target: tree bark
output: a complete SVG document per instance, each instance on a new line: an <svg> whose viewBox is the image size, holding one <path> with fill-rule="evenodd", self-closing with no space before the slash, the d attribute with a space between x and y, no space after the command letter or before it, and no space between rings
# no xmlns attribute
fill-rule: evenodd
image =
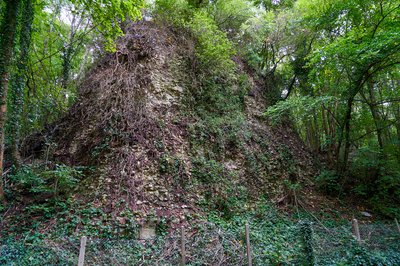
<svg viewBox="0 0 400 266"><path fill-rule="evenodd" d="M363 73L359 77L354 83L354 85L349 88L346 104L345 114L343 122L341 125L338 143L337 152L337 169L340 174L343 174L347 169L349 157L351 143L350 136L350 124L352 116L352 111L355 97L362 89L365 81L364 76L365 78L365 72L360 72ZM343 160L340 160L340 152L342 148L343 141L344 139L344 143Z"/></svg>
<svg viewBox="0 0 400 266"><path fill-rule="evenodd" d="M362 82L363 81L359 80L354 87L349 89L349 94L346 101L346 106L344 118L340 130L337 151L337 169L340 174L342 174L347 170L347 166L349 157L350 149L350 123L351 119L354 100L356 96L362 87ZM343 160L340 160L341 151L343 142L344 140Z"/></svg>
<svg viewBox="0 0 400 266"><path fill-rule="evenodd" d="M20 44L20 53L17 62L17 70L15 74L11 79L11 86L10 90L11 106L9 113L9 117L10 131L11 153L13 165L17 168L19 168L20 164L19 141L20 137L22 115L24 104L24 91L26 79L26 74L28 57L31 38L31 31L34 14L32 0L25 0L22 7L22 25L19 38Z"/></svg>
<svg viewBox="0 0 400 266"><path fill-rule="evenodd" d="M17 17L18 9L20 4L20 0L5 0L5 6L3 15L3 19L1 23L0 60L0 175L1 179L0 186L0 202L4 200L4 194L2 178L3 172L4 146L4 128L6 116L7 108L7 97L9 81L9 68L11 64L12 60L13 51L15 40L15 35L17 24Z"/></svg>
<svg viewBox="0 0 400 266"><path fill-rule="evenodd" d="M368 83L368 89L369 99L368 99L364 96L365 99L370 109L371 114L373 118L374 123L377 135L377 139L379 146L380 150L383 152L386 136L384 136L384 120L379 112L377 105L377 101L375 95L373 83L371 80Z"/></svg>
<svg viewBox="0 0 400 266"><path fill-rule="evenodd" d="M341 173L343 173L346 171L347 167L350 150L350 123L351 119L352 109L354 98L354 96L351 96L347 101L346 113L344 123L344 127L345 137L344 135L345 142L344 153L342 166Z"/></svg>
<svg viewBox="0 0 400 266"><path fill-rule="evenodd" d="M75 24L76 18L74 15L70 26L70 32L68 40L68 43L65 45L64 50L62 56L62 65L63 69L62 76L62 85L63 89L67 89L69 82L71 66L71 63L74 50L73 44L74 42L76 29L75 28Z"/></svg>
<svg viewBox="0 0 400 266"><path fill-rule="evenodd" d="M398 103L397 105L394 109L394 114L396 121L395 125L397 138L397 145L398 149L396 153L397 160L400 164L400 106Z"/></svg>

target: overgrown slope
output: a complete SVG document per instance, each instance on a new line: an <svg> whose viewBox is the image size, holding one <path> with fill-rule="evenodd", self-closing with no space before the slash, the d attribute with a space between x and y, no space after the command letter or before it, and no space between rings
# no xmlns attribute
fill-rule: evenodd
<svg viewBox="0 0 400 266"><path fill-rule="evenodd" d="M154 211L157 216L177 216L184 220L184 213L196 210L200 201L225 212L236 206L229 206L239 198L249 199L267 195L273 200L284 197L290 197L298 183L305 188L309 183L308 178L315 174L310 155L289 125L270 126L262 115L266 107L263 92L264 84L252 74L241 60L237 59L234 82L223 85L228 92L215 92L215 97L231 97L223 100L228 106L233 99L239 99L235 106L242 108L228 115L215 107L212 101L206 102L196 99L204 88L196 75L196 57L193 39L162 26L149 22L141 22L129 27L125 36L118 43L116 52L108 55L93 67L81 87L79 99L66 116L53 126L50 139L54 142L53 160L72 165L96 166L96 173L91 175L86 187L92 197L84 199L118 214L120 209L115 204L123 200L127 205L120 205L139 212L141 218Z"/></svg>
<svg viewBox="0 0 400 266"><path fill-rule="evenodd" d="M202 265L241 265L245 263L244 224L249 223L252 229L252 245L255 263L261 265L271 264L306 265L315 260L322 265L349 261L373 266L377 260L389 265L396 265L398 261L396 238L391 237L394 227L379 226L388 238L375 236L364 251L352 236L350 223L334 207L323 213L327 219L318 223L302 221L315 216L309 209L322 209L333 202L315 192L312 180L317 173L315 162L288 122L277 125L271 124L263 114L266 108L265 85L240 57L232 57L234 71L227 77L220 73L209 75L214 66L200 62L196 53L197 40L191 35L151 22L139 22L128 27L125 37L117 41L117 52L107 55L94 66L81 86L78 100L65 116L42 133L33 135L24 148L25 155L33 165L21 169L12 181L11 190L22 196L14 201L0 222L4 234L0 250L4 257L0 262L16 261L24 265L40 265L45 261L52 265L73 265L77 260L74 247L79 236L85 235L90 238L87 259L97 265L122 264L156 264L175 265L179 263L179 240L176 228L187 224L188 258L191 263ZM157 238L148 241L136 240L139 224L156 224ZM297 210L296 215L283 214L273 205L294 206L286 211ZM386 243L374 244L375 238Z"/></svg>

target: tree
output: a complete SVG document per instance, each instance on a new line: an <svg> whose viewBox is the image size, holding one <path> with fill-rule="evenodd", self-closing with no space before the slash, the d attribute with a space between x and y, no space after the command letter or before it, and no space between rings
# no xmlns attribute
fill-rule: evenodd
<svg viewBox="0 0 400 266"><path fill-rule="evenodd" d="M346 83L343 88L342 97L345 107L339 118L340 122L338 138L337 155L338 168L343 173L347 168L351 143L351 122L355 98L368 87L373 88L374 77L378 76L383 71L389 71L400 62L399 53L400 49L398 29L399 31L399 23L394 23L396 15L400 9L400 5L391 1L370 1L338 1L325 9L322 14L317 13L321 21L319 25L332 39L326 44L314 53L314 62L320 64L319 74L324 73L323 67L328 65L332 71L335 67L341 74L337 76L345 79ZM332 14L337 14L336 20L332 20Z"/></svg>
<svg viewBox="0 0 400 266"><path fill-rule="evenodd" d="M4 144L4 136L5 138L4 130L7 108L7 98L9 82L9 75L10 67L12 62L13 52L15 40L15 35L17 28L17 16L21 0L5 0L6 7L4 8L3 19L0 26L1 30L0 51L0 175L1 179L0 186L0 201L3 201L4 195L2 180L3 170Z"/></svg>
<svg viewBox="0 0 400 266"><path fill-rule="evenodd" d="M291 115L300 134L314 151L316 146L320 146L320 151L326 154L331 166L335 166L343 186L358 184L354 190L370 198L377 197L374 202L380 202L383 197L395 199L400 187L398 179L400 174L399 129L399 111L398 74L400 67L400 23L398 19L400 12L400 5L397 1L381 0L353 1L337 0L297 0L291 12L296 12L302 30L310 34L302 49L297 49L289 56L295 60L281 61L280 71L290 64L296 80L286 100L277 102L275 106L269 108L267 114L273 118L286 113ZM288 44L301 43L292 38L288 40ZM274 13L279 15L281 11L275 10ZM289 35L296 35L291 30ZM289 51L284 47L283 52Z"/></svg>
<svg viewBox="0 0 400 266"><path fill-rule="evenodd" d="M88 0L70 0L70 2L74 4L76 8L86 11L91 19L93 24L96 28L103 36L105 39L105 45L106 49L111 51L115 49L115 39L124 34L120 26L126 19L135 20L141 18L141 10L144 6L144 0L115 0L111 1L105 0L98 1Z"/></svg>
<svg viewBox="0 0 400 266"><path fill-rule="evenodd" d="M12 161L14 166L19 167L20 161L20 157L18 148L20 135L22 110L23 112L24 92L26 79L27 65L29 55L29 51L31 39L31 32L34 13L32 0L24 0L22 7L21 26L19 40L19 54L17 59L15 72L11 77L11 89L10 94L11 102L8 120L10 125L10 140Z"/></svg>

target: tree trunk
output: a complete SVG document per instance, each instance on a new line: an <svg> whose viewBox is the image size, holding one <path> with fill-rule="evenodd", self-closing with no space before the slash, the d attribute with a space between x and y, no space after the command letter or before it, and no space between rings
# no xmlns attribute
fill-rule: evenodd
<svg viewBox="0 0 400 266"><path fill-rule="evenodd" d="M366 99L368 105L370 109L371 114L373 118L376 131L377 135L377 138L380 150L383 152L384 144L385 144L384 127L383 119L377 107L377 103L374 91L373 82L369 80L368 85L369 100Z"/></svg>
<svg viewBox="0 0 400 266"><path fill-rule="evenodd" d="M344 127L345 137L344 135L345 142L344 153L342 166L341 173L343 173L346 171L350 150L350 125L352 110L353 103L354 97L350 97L347 101L346 115L345 116Z"/></svg>
<svg viewBox="0 0 400 266"><path fill-rule="evenodd" d="M328 119L327 111L324 109L328 108L324 106L323 107L321 110L321 116L323 129L325 137L325 148L328 161L330 165L332 164L333 160L333 158L331 146L331 137L329 128L330 128L329 124L328 123L329 117Z"/></svg>
<svg viewBox="0 0 400 266"><path fill-rule="evenodd" d="M9 68L12 61L11 60L13 53L14 44L15 40L15 35L17 24L17 16L20 0L5 0L5 6L3 15L3 19L1 23L1 29L0 70L0 175L1 179L0 186L0 202L4 200L4 194L2 181L3 169L4 147L4 128L6 116L7 106L7 98L9 79Z"/></svg>
<svg viewBox="0 0 400 266"><path fill-rule="evenodd" d="M24 105L24 91L26 79L27 62L28 60L31 37L31 30L34 14L32 0L25 0L23 5L22 20L22 27L20 33L20 53L17 62L17 70L15 74L11 79L11 85L10 92L11 104L9 114L11 149L12 160L15 167L19 168L20 164L19 143L21 127L22 112Z"/></svg>
<svg viewBox="0 0 400 266"><path fill-rule="evenodd" d="M318 112L315 108L314 110L314 114L313 119L314 127L315 147L315 151L320 152L321 150L321 135L320 133L321 131L318 124Z"/></svg>
<svg viewBox="0 0 400 266"><path fill-rule="evenodd" d="M350 137L350 125L354 100L356 96L361 90L363 88L364 80L364 75L361 75L359 79L354 83L354 86L350 87L348 92L349 94L346 101L346 107L344 119L341 125L339 135L337 151L337 169L340 174L343 174L347 170L347 166L349 158L350 148L351 144ZM344 142L343 160L340 160L340 152L342 148L343 140Z"/></svg>
<svg viewBox="0 0 400 266"><path fill-rule="evenodd" d="M73 45L75 34L75 17L74 15L71 23L68 43L64 48L64 50L62 56L62 68L63 66L62 73L62 86L66 91L69 81L70 74L72 57L74 50Z"/></svg>
<svg viewBox="0 0 400 266"><path fill-rule="evenodd" d="M360 86L355 86L355 89L350 89L350 94L347 99L346 103L346 107L344 119L341 125L339 135L337 150L337 170L341 175L347 170L347 166L349 157L350 149L350 123L352 114L352 110L355 97L359 91ZM343 160L340 160L341 152L343 144L344 140ZM356 83L360 84L361 82Z"/></svg>
<svg viewBox="0 0 400 266"><path fill-rule="evenodd" d="M394 108L395 118L396 122L395 125L397 136L397 146L398 148L396 154L397 160L400 164L400 106L398 103L396 108Z"/></svg>

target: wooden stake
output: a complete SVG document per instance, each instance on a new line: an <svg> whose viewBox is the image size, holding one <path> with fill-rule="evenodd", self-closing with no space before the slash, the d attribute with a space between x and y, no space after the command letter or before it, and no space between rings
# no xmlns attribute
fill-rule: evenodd
<svg viewBox="0 0 400 266"><path fill-rule="evenodd" d="M247 254L248 262L248 266L252 266L252 260L251 251L250 240L249 231L249 227L248 223L246 223L245 230L246 238Z"/></svg>
<svg viewBox="0 0 400 266"><path fill-rule="evenodd" d="M87 239L86 235L85 237L84 235L81 239L80 248L78 264L78 266L82 266L84 265L85 251Z"/></svg>
<svg viewBox="0 0 400 266"><path fill-rule="evenodd" d="M185 243L186 242L185 239L185 232L183 226L181 229L181 266L185 266L186 262L186 258Z"/></svg>
<svg viewBox="0 0 400 266"><path fill-rule="evenodd" d="M398 222L397 218L395 218L395 222L399 233L400 233L400 226Z"/></svg>
<svg viewBox="0 0 400 266"><path fill-rule="evenodd" d="M359 229L358 220L354 218L352 221L353 231L355 235L357 240L360 244L361 241L361 238Z"/></svg>

